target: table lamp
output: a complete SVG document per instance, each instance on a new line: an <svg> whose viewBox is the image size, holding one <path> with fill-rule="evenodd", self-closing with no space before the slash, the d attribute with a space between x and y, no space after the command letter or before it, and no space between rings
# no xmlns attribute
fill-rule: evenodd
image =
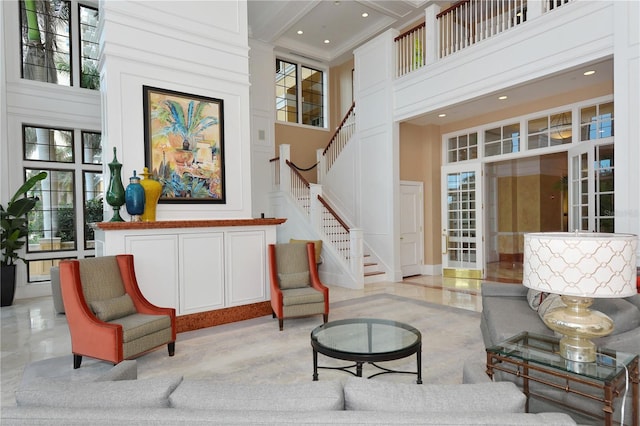
<svg viewBox="0 0 640 426"><path fill-rule="evenodd" d="M548 327L562 335L560 342L560 355L567 360L581 362L593 362L596 358L596 346L590 339L609 335L613 330L613 321L603 313L589 309L594 298L619 298L632 296L637 293L636 284L636 258L637 236L630 234L577 232L528 233L524 235L523 286L543 292L559 294L566 307L549 310L542 319Z"/></svg>

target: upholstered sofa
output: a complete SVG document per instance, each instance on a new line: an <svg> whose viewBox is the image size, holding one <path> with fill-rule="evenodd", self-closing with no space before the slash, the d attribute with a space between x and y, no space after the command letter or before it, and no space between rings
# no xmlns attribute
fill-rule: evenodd
<svg viewBox="0 0 640 426"><path fill-rule="evenodd" d="M467 385L421 385L348 377L339 381L325 381L284 384L232 384L203 379L190 379L178 377L135 379L135 361L124 361L105 374L91 381L62 381L49 378L36 378L23 383L16 392L16 407L2 407L0 423L4 425L71 425L75 424L112 425L238 424L249 425L284 424L308 425L351 424L394 424L417 425L423 424L528 425L572 425L577 424L567 415L556 413L524 414L525 397L513 383L487 383Z"/></svg>
<svg viewBox="0 0 640 426"><path fill-rule="evenodd" d="M537 311L532 308L527 297L529 289L519 284L483 283L481 290L482 294L482 310L480 327L485 346L489 347L497 344L523 331L552 336L554 332L545 325ZM640 294L628 298L616 299L595 299L591 308L605 313L613 319L615 328L611 335L593 340L600 347L640 355ZM545 395L555 401L565 401L572 405L585 408L593 407L594 402L571 394L534 383L531 390ZM556 404L531 399L529 408L531 412L541 412L561 410L571 414L578 422L585 422L579 413L564 409ZM470 360L465 366L466 383L480 383L490 381L484 372L484 364L473 367ZM522 379L511 375L497 372L496 380L511 381L522 387ZM631 425L631 390L626 403L627 411L625 417ZM482 370L482 374L473 374L473 370L478 371ZM616 410L620 411L619 398Z"/></svg>

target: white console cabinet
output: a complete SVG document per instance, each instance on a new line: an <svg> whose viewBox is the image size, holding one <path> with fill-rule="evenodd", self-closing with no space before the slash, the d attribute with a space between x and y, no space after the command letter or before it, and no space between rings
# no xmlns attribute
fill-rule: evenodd
<svg viewBox="0 0 640 426"><path fill-rule="evenodd" d="M180 316L267 301L270 297L267 269L267 245L276 242L276 225L285 221L281 219L253 219L245 220L148 222L138 223L118 223L104 222L96 225L96 255L100 256L124 253L133 254L137 279L142 292L149 301L159 306L174 307Z"/></svg>

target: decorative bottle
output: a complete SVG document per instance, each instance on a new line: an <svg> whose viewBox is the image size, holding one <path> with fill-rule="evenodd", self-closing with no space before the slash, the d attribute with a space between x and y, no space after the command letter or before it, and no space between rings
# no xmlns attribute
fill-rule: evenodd
<svg viewBox="0 0 640 426"><path fill-rule="evenodd" d="M131 215L131 222L141 222L141 215L143 214L145 205L145 192L140 182L140 178L136 175L136 171L134 169L133 175L130 179L130 182L125 191L125 200L127 212Z"/></svg>
<svg viewBox="0 0 640 426"><path fill-rule="evenodd" d="M125 202L125 192L121 177L121 172L122 164L117 161L116 154L116 147L113 148L114 156L113 161L108 164L110 171L110 181L106 196L106 200L109 205L112 206L114 213L110 221L113 222L124 222L119 213L120 208Z"/></svg>
<svg viewBox="0 0 640 426"><path fill-rule="evenodd" d="M154 179L153 178L147 167L144 167L142 175L144 179L140 181L140 183L144 189L145 195L145 200L144 211L141 217L141 221L156 221L156 207L162 191L162 184Z"/></svg>

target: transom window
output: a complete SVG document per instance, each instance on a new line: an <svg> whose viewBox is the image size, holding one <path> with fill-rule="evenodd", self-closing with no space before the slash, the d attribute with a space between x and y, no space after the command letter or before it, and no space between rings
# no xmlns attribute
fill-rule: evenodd
<svg viewBox="0 0 640 426"><path fill-rule="evenodd" d="M515 123L485 130L484 135L484 148L485 156L491 156L512 153L520 151L520 123Z"/></svg>
<svg viewBox="0 0 640 426"><path fill-rule="evenodd" d="M477 131L473 133L465 134L449 138L448 141L448 162L453 163L461 161L476 159L478 158L478 136Z"/></svg>
<svg viewBox="0 0 640 426"><path fill-rule="evenodd" d="M591 140L605 138L614 136L614 105L612 101L607 103L599 104L583 108L580 111L580 123L581 141Z"/></svg>
<svg viewBox="0 0 640 426"><path fill-rule="evenodd" d="M276 73L275 77L276 89L276 119L283 122L298 123L318 127L325 127L325 88L323 71L280 59L276 59Z"/></svg>
<svg viewBox="0 0 640 426"><path fill-rule="evenodd" d="M554 146L565 144L570 144L572 141L572 116L571 111L564 111L564 112L552 114L541 117L528 120L528 137L527 141L529 150Z"/></svg>

